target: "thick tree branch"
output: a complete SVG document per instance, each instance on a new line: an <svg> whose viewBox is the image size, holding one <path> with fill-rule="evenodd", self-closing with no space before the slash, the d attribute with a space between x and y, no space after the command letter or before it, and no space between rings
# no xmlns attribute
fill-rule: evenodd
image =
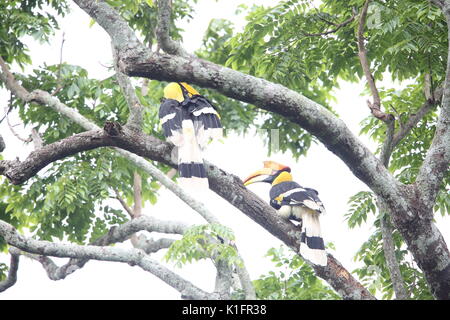
<svg viewBox="0 0 450 320"><path fill-rule="evenodd" d="M19 263L20 255L10 252L11 258L10 257L10 262L8 274L6 280L0 282L0 292L2 292L8 289L14 285L16 283L17 279L17 272L19 267Z"/></svg>
<svg viewBox="0 0 450 320"><path fill-rule="evenodd" d="M162 249L164 249L168 248L172 245L175 240L170 238L160 238L156 240L147 237L143 235L140 235L136 237L135 243L135 247L143 250L148 254L156 252Z"/></svg>
<svg viewBox="0 0 450 320"><path fill-rule="evenodd" d="M93 130L74 135L43 147L35 151L31 152L27 159L21 163L19 160L0 160L0 174L4 175L14 184L20 184L36 174L47 165L53 162L82 151L91 150L103 146L113 145L113 143L105 132L98 130Z"/></svg>
<svg viewBox="0 0 450 320"><path fill-rule="evenodd" d="M91 245L98 246L107 246L116 243L122 242L128 239L135 233L141 231L175 234L182 234L190 227L182 222L161 220L148 216L142 216L137 218L116 227L111 228L108 233L91 243ZM52 280L62 280L77 270L81 269L90 259L86 259L72 258L65 264L61 266L57 266L51 259L43 255L25 254L29 257L40 262L46 271L48 276ZM160 249L165 247L169 242L165 240L157 241L147 243L141 242L138 248L144 250L147 254L151 252L155 252ZM15 254L22 254L16 248Z"/></svg>

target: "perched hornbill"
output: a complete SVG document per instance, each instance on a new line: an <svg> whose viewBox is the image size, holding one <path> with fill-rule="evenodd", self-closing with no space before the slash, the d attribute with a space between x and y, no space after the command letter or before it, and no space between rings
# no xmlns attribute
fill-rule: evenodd
<svg viewBox="0 0 450 320"><path fill-rule="evenodd" d="M322 236L321 235L319 215L325 213L325 209L321 201L318 197L318 192L314 189L302 187L297 183L292 181L291 168L272 161L265 161L263 169L257 171L244 180L244 186L257 182L264 182L271 183L270 196L270 205L277 210L278 214L284 218L297 221L301 221L302 225L301 230L301 237L300 254L306 259L317 265L327 266L327 257Z"/></svg>
<svg viewBox="0 0 450 320"><path fill-rule="evenodd" d="M181 182L185 181L192 185L198 184L202 187L208 187L208 182L203 162L202 151L211 139L222 137L222 126L220 122L220 117L215 108L210 101L185 82L179 83L171 82L164 89L164 97L159 110L159 116L162 127L167 140L173 143L178 149L178 169L181 180Z"/></svg>

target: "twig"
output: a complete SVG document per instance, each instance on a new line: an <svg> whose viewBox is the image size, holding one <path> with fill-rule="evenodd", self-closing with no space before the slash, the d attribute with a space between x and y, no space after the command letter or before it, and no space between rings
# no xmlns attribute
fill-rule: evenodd
<svg viewBox="0 0 450 320"><path fill-rule="evenodd" d="M133 177L133 193L134 199L133 214L134 218L141 216L142 212L142 193L141 195L142 189L142 179L140 175L135 171Z"/></svg>
<svg viewBox="0 0 450 320"><path fill-rule="evenodd" d="M6 115L5 115L7 123L8 126L12 134L18 139L23 142L28 143L32 141L32 137L30 135L28 138L24 138L15 130L13 125L11 123L9 119L9 111L7 111ZM7 109L8 107L10 111L10 109L8 106Z"/></svg>
<svg viewBox="0 0 450 320"><path fill-rule="evenodd" d="M115 47L111 45L114 63L114 67L116 72L116 78L128 105L130 113L126 125L132 129L138 131L142 130L143 120L143 107L140 102L130 81L129 77L124 74L119 70L118 63L117 55Z"/></svg>
<svg viewBox="0 0 450 320"><path fill-rule="evenodd" d="M394 119L393 115L385 113L381 111L381 102L378 90L375 83L375 80L370 70L370 64L367 57L367 51L365 47L363 34L367 16L368 7L371 0L366 0L362 9L360 15L357 31L358 56L367 81L372 94L373 102L367 101L368 107L370 108L371 112L376 118L381 120L384 122L388 122Z"/></svg>
<svg viewBox="0 0 450 320"><path fill-rule="evenodd" d="M397 146L400 141L412 130L425 115L433 109L441 102L443 94L443 88L440 86L434 91L433 96L434 98L431 100L427 100L419 109L416 113L412 114L406 122L402 126L399 131L397 131L393 137L393 142L392 140L393 147Z"/></svg>
<svg viewBox="0 0 450 320"><path fill-rule="evenodd" d="M116 195L115 196L114 198L118 200L122 206L124 210L128 213L131 219L132 219L134 218L134 214L133 210L129 207L125 201L119 194L117 190L114 190Z"/></svg>
<svg viewBox="0 0 450 320"><path fill-rule="evenodd" d="M51 95L55 95L63 88L61 82L61 72L63 57L63 48L65 40L65 32L63 32L62 35L62 37L60 49L60 59L58 69L57 78L56 80L57 86L53 92L52 91Z"/></svg>
<svg viewBox="0 0 450 320"><path fill-rule="evenodd" d="M357 14L357 10L353 9L353 15L348 19L341 23L337 24L329 21L319 16L318 15L319 19L327 23L336 26L333 29L318 33L302 33L304 36L313 37L326 35L334 33L351 23L355 18Z"/></svg>

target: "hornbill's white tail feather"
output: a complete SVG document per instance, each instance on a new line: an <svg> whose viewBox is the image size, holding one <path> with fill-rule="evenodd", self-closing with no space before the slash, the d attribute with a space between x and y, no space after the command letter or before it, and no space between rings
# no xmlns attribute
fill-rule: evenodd
<svg viewBox="0 0 450 320"><path fill-rule="evenodd" d="M300 254L306 259L317 265L326 266L327 264L327 256L324 245L324 241L322 237L320 223L320 218L318 213L310 209L298 206L297 207L293 207L293 211L296 211L295 216L299 216L302 221L301 233L300 238Z"/></svg>

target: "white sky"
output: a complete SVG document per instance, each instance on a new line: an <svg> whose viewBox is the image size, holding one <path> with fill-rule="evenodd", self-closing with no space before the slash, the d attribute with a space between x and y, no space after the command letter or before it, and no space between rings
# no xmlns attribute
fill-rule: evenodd
<svg viewBox="0 0 450 320"><path fill-rule="evenodd" d="M61 281L51 281L39 263L22 256L16 285L0 295L0 299L179 299L179 293L152 275L136 267L118 263L90 261L85 267ZM324 240L335 243L336 251L332 253L350 271L357 266L353 259L355 252L373 231L370 222L365 227L349 230L344 219L349 197L359 191L368 190L339 159L321 145L314 145L306 156L295 163L289 155L276 154L269 158L291 166L295 180L302 185L317 189L327 209L327 215L321 219ZM87 68L91 77L102 78L108 75L105 65L109 65L111 60L110 43L108 36L98 25L88 28L90 18L75 6L72 13L61 24L62 31L57 33L51 46L35 44L30 45L34 66L59 63L59 49L63 31L65 32L64 61ZM272 263L264 256L269 248L279 246L281 242L213 192L209 192L204 204L226 225L234 229L238 247L252 278L255 279L273 269ZM243 178L262 166L262 161L268 159L266 149L258 137L250 134L244 137L231 136L222 143L215 143L208 149L206 157L219 167ZM223 1L201 0L192 22L184 24L186 48L191 52L200 46L204 31L212 18L227 18L243 25L242 17L234 16L235 9L243 0L231 0ZM333 107L356 135L359 131L359 122L367 116L366 97L358 96L364 84L342 84L341 89L336 92L337 103ZM201 218L168 190L161 190L156 206L147 205L143 212L160 218L181 220L191 223L204 223ZM175 270L200 287L209 291L213 290L215 271L210 262L200 262ZM28 152L21 142L14 138L3 122L0 129L7 145L4 155L7 160L16 157L25 158ZM268 199L269 184L256 184L248 187L264 199ZM438 226L446 239L450 240L449 219L444 220L438 215ZM0 106L1 114L9 96L5 91L0 91ZM9 256L1 255L0 261L9 264ZM259 0L246 3L274 3L268 0ZM375 146L362 136L373 151ZM66 259L54 259L62 264ZM158 253L155 257L161 258L162 254ZM120 245L131 246L127 243Z"/></svg>

